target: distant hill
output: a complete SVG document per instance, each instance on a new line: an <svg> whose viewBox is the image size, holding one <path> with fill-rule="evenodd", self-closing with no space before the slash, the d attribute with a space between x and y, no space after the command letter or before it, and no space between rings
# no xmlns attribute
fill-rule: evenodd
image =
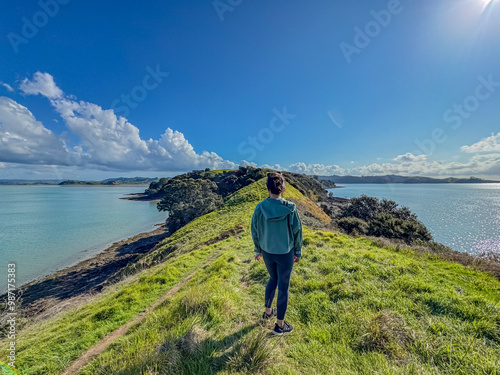
<svg viewBox="0 0 500 375"><path fill-rule="evenodd" d="M35 180L15 179L0 179L0 185L56 185L63 181L64 180Z"/></svg>
<svg viewBox="0 0 500 375"><path fill-rule="evenodd" d="M331 176L318 176L320 180L327 180L332 181L337 184L342 183L352 183L350 184L359 183L383 184L404 183L412 184L417 183L500 183L500 181L486 180L472 176L469 178L455 178L451 177L442 179L418 176L403 176L395 175L373 176L345 176L333 175Z"/></svg>
<svg viewBox="0 0 500 375"><path fill-rule="evenodd" d="M9 179L0 179L0 185L111 185L134 184L140 185L149 184L153 182L158 180L158 178L136 177L120 177L118 178L110 178L100 181L69 180L61 180L63 179L55 180L47 180Z"/></svg>
<svg viewBox="0 0 500 375"><path fill-rule="evenodd" d="M118 178L111 178L100 181L90 181L72 180L68 180L60 182L59 185L125 185L123 184L132 185L140 185L149 184L157 180L157 178L135 177L130 178L124 177Z"/></svg>

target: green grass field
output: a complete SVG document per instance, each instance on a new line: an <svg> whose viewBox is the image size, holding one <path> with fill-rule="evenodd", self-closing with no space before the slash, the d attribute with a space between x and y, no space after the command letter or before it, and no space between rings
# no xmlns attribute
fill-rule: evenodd
<svg viewBox="0 0 500 375"><path fill-rule="evenodd" d="M286 319L296 327L290 335L279 337L269 335L274 323L258 324L263 310L264 290L268 278L264 263L253 261L253 245L250 234L250 219L256 204L267 196L264 178L230 195L222 208L196 219L165 240L162 247L142 258L141 262L151 268L134 273L109 288L88 304L60 314L40 324L25 326L17 336L17 357L18 373L24 375L48 375L60 373L86 350L112 331L131 319L193 271L198 271L179 291L107 348L103 353L81 370L79 374L159 375L164 374L495 374L500 373L500 282L485 273L443 260L437 256L394 246L383 246L368 238L354 238L340 233L304 228L303 259L294 266L290 290L290 301ZM316 205L289 184L284 197L299 201L320 219L325 219ZM8 348L7 340L1 340L1 348Z"/></svg>

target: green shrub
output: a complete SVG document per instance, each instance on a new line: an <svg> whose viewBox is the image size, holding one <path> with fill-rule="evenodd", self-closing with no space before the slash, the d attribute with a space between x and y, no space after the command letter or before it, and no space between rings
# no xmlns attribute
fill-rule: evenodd
<svg viewBox="0 0 500 375"><path fill-rule="evenodd" d="M340 217L355 217L367 221L373 220L377 214L385 213L402 220L417 220L417 216L413 213L410 210L407 206L398 207L398 204L394 201L384 198L380 200L374 197L370 197L364 194L359 197L350 198L348 205L343 210Z"/></svg>
<svg viewBox="0 0 500 375"><path fill-rule="evenodd" d="M432 240L432 237L425 226L421 223L413 219L403 220L395 217L387 213L379 213L369 222L367 234L375 236L400 239L408 243L412 243L417 240L428 241Z"/></svg>
<svg viewBox="0 0 500 375"><path fill-rule="evenodd" d="M366 234L368 230L368 223L365 221L356 217L343 217L337 221L338 227L344 230L348 234Z"/></svg>
<svg viewBox="0 0 500 375"><path fill-rule="evenodd" d="M361 197L351 198L346 206L342 210L337 221L337 225L349 234L364 234L379 237L383 237L395 239L400 239L409 244L413 244L417 241L424 242L432 241L432 236L423 223L418 220L416 215L409 210L406 206L401 207L395 202L384 198L380 200L374 197L363 195L359 196Z"/></svg>

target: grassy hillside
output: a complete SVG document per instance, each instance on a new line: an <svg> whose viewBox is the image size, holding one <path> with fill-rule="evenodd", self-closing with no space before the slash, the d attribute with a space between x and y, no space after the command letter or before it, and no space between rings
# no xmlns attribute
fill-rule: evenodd
<svg viewBox="0 0 500 375"><path fill-rule="evenodd" d="M194 220L163 241L163 246L142 258L138 267L128 269L119 281L86 305L77 307L42 323L25 327L17 336L17 362L20 374L59 374L87 349L98 342L107 334L129 321L192 272L197 272L181 289L113 343L77 374L159 375L164 374L236 374L240 373L293 374L497 374L500 367L500 282L487 274L416 251L381 245L366 238L354 238L343 234L304 228L303 260L294 266L291 284L290 303L286 318L296 327L290 335L278 338L268 336L273 323L260 326L267 272L263 263L253 261L253 246L250 234L250 219L256 204L267 196L264 178L228 196L222 208ZM316 205L289 184L284 198L295 200L320 221L329 220ZM1 348L7 348L6 340L0 340Z"/></svg>

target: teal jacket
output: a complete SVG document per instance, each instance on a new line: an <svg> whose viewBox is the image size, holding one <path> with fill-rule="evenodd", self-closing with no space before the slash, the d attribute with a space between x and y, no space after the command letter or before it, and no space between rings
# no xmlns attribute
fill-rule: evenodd
<svg viewBox="0 0 500 375"><path fill-rule="evenodd" d="M261 254L262 250L275 254L284 254L293 249L295 257L302 257L302 224L297 210L295 204L283 198L275 199L271 198L267 198L258 203L253 214L251 222L251 230L253 241L255 246L254 251L256 255Z"/></svg>

